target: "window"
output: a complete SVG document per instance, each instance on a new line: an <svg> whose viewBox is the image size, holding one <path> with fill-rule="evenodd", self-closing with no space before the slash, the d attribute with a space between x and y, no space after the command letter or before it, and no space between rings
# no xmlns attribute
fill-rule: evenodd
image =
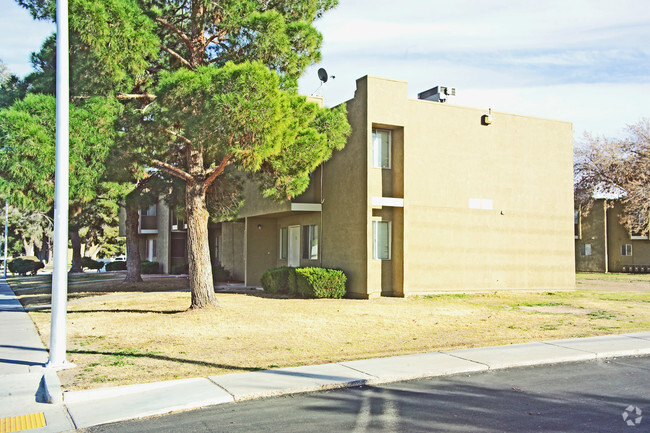
<svg viewBox="0 0 650 433"><path fill-rule="evenodd" d="M591 244L581 244L581 248L580 252L581 256L590 256L591 254Z"/></svg>
<svg viewBox="0 0 650 433"><path fill-rule="evenodd" d="M280 258L282 260L287 260L288 248L288 228L283 226L280 230L279 246Z"/></svg>
<svg viewBox="0 0 650 433"><path fill-rule="evenodd" d="M391 260L391 221L373 221L373 258L380 260Z"/></svg>
<svg viewBox="0 0 650 433"><path fill-rule="evenodd" d="M630 234L630 239L641 239L648 240L648 218L644 216L643 212L636 212L633 214L632 227Z"/></svg>
<svg viewBox="0 0 650 433"><path fill-rule="evenodd" d="M152 261L156 258L157 258L157 240L155 239L148 239L146 245L146 254L147 260Z"/></svg>
<svg viewBox="0 0 650 433"><path fill-rule="evenodd" d="M575 239L579 239L580 237L580 211L576 209L575 211L574 209L574 235Z"/></svg>
<svg viewBox="0 0 650 433"><path fill-rule="evenodd" d="M142 209L141 212L141 216L156 216L156 211L157 209L156 204L150 206L146 209Z"/></svg>
<svg viewBox="0 0 650 433"><path fill-rule="evenodd" d="M187 229L187 224L183 219L179 218L175 211L172 211L172 230L177 231L182 231Z"/></svg>
<svg viewBox="0 0 650 433"><path fill-rule="evenodd" d="M623 244L621 247L621 252L622 256L632 256L632 245L630 244Z"/></svg>
<svg viewBox="0 0 650 433"><path fill-rule="evenodd" d="M372 138L373 164L373 168L378 168L391 169L391 131L389 130L373 129Z"/></svg>
<svg viewBox="0 0 650 433"><path fill-rule="evenodd" d="M318 225L307 225L302 227L302 258L305 259L312 259L310 260L318 259Z"/></svg>

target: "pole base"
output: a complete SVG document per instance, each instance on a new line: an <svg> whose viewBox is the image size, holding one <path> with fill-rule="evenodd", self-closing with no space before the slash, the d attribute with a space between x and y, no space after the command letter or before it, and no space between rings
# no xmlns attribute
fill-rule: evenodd
<svg viewBox="0 0 650 433"><path fill-rule="evenodd" d="M44 367L48 369L52 369L56 371L64 370L66 369L77 368L76 364L69 362L64 360L63 362L52 362L51 360L46 363Z"/></svg>

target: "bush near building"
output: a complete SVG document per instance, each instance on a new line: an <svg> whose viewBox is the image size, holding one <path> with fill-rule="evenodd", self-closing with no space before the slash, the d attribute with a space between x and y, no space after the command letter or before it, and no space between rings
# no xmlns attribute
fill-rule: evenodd
<svg viewBox="0 0 650 433"><path fill-rule="evenodd" d="M8 270L13 274L11 275L19 274L17 275L25 276L29 273L36 275L38 270L45 267L43 263L36 257L32 256L25 256L12 259L7 265Z"/></svg>
<svg viewBox="0 0 650 433"><path fill-rule="evenodd" d="M104 262L93 260L92 258L88 257L82 257L81 264L82 264L82 268L90 269L98 271L104 267Z"/></svg>
<svg viewBox="0 0 650 433"><path fill-rule="evenodd" d="M296 296L307 298L341 298L346 294L345 285L347 278L343 271L339 270L315 267L300 268L280 267L265 272L261 279L262 285L265 291L272 293L287 293Z"/></svg>
<svg viewBox="0 0 650 433"><path fill-rule="evenodd" d="M106 271L123 271L127 270L127 265L126 261L114 261L116 262L111 262L106 264Z"/></svg>
<svg viewBox="0 0 650 433"><path fill-rule="evenodd" d="M146 261L141 261L140 266L140 270L141 274L159 274L160 272L160 265L158 262L152 261L148 261L144 260Z"/></svg>

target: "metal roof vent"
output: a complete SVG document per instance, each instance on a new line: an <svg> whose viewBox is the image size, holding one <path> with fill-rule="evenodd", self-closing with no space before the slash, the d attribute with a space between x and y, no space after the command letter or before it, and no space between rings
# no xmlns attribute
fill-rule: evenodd
<svg viewBox="0 0 650 433"><path fill-rule="evenodd" d="M445 103L449 96L455 96L455 88L451 88L443 86L437 86L425 91L418 94L418 99L431 101L436 102Z"/></svg>

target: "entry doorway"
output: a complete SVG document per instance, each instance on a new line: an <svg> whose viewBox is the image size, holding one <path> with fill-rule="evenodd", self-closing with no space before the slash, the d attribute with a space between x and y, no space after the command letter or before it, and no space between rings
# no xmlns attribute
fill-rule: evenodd
<svg viewBox="0 0 650 433"><path fill-rule="evenodd" d="M288 226L288 267L300 267L300 254L301 250L300 245L300 226L299 225L295 226Z"/></svg>

